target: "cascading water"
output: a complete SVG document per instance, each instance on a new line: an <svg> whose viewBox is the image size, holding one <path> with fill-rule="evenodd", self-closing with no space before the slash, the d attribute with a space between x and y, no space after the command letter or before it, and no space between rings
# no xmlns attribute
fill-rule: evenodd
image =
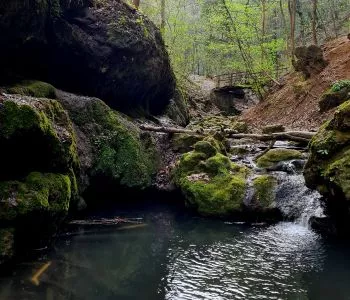
<svg viewBox="0 0 350 300"><path fill-rule="evenodd" d="M278 163L273 167L265 171L258 168L254 160L261 151L258 145L239 145L233 147L244 147L249 151L247 155L241 156L235 156L232 160L239 164L243 164L254 172L247 180L248 184L245 199L245 204L249 205L254 195L253 179L265 173L274 177L277 181L277 186L275 192L275 205L281 212L285 219L293 221L305 227L309 227L309 221L311 217L324 217L323 210L321 203L321 195L317 192L306 187L304 178L302 172L303 166L305 165L306 161L302 159L298 159L287 161L283 161ZM276 141L275 147L279 148L300 149L285 142Z"/></svg>

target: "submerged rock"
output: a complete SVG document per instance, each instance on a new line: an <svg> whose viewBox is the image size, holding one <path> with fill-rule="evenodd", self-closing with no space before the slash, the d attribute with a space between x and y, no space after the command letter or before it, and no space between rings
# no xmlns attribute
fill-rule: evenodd
<svg viewBox="0 0 350 300"><path fill-rule="evenodd" d="M64 89L88 95L99 97L115 108L128 112L140 109L153 113L159 113L163 111L173 96L175 83L174 77L171 70L167 53L159 31L156 26L138 11L121 1L115 0L108 1L74 0L45 0L41 1L31 0L8 0L5 5L0 5L0 29L2 33L0 37L1 52L0 63L1 71L0 80L7 80L13 75L44 80Z"/></svg>

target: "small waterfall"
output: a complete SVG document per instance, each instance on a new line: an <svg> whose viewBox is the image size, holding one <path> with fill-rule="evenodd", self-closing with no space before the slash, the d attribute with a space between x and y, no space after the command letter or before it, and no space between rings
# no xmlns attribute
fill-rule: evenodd
<svg viewBox="0 0 350 300"><path fill-rule="evenodd" d="M276 204L286 218L296 220L294 221L306 227L308 226L310 218L314 216L319 217L324 216L320 201L321 195L316 191L311 190L306 187L303 175L300 173L289 174L285 172L273 172L272 174L278 179L278 186L276 192Z"/></svg>

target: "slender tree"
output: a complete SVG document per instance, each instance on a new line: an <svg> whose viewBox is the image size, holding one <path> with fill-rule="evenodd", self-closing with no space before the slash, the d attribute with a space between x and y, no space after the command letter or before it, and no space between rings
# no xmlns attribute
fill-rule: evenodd
<svg viewBox="0 0 350 300"><path fill-rule="evenodd" d="M317 22L317 0L312 0L312 30L313 44L317 45L318 44L317 35L317 30L316 26Z"/></svg>
<svg viewBox="0 0 350 300"><path fill-rule="evenodd" d="M295 42L295 37L296 19L296 0L288 0L288 7L290 19L290 41L291 49L292 62L294 62Z"/></svg>
<svg viewBox="0 0 350 300"><path fill-rule="evenodd" d="M133 5L136 6L134 7L138 9L140 5L140 0L133 0Z"/></svg>

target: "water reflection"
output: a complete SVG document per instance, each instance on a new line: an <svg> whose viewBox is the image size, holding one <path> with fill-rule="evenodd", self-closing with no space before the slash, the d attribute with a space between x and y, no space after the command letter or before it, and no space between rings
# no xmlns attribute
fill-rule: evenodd
<svg viewBox="0 0 350 300"><path fill-rule="evenodd" d="M148 226L126 230L112 230L81 234L62 238L56 246L55 250L37 260L19 264L11 275L0 277L0 300L27 299L31 300L82 299L202 299L350 299L350 288L347 284L347 280L350 276L349 247L325 243L318 235L299 225L291 223L282 223L272 226L258 226L252 227L190 217L179 216L166 210L141 213ZM39 278L40 284L36 286L29 280L46 262L50 262L50 266Z"/></svg>

